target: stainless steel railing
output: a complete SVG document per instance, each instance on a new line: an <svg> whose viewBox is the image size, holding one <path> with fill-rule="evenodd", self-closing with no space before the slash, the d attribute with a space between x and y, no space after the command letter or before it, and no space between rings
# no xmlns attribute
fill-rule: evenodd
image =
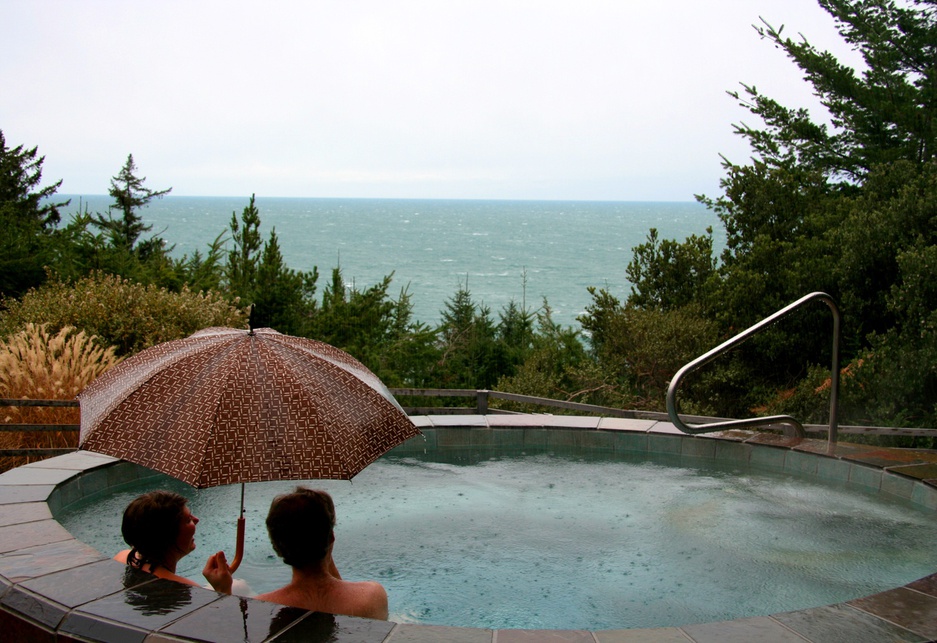
<svg viewBox="0 0 937 643"><path fill-rule="evenodd" d="M667 411L671 422L680 430L689 434L700 434L728 428L747 428L777 426L787 427L786 432L800 438L805 437L806 433L802 424L790 415L780 415L720 421L702 424L687 424L679 416L677 402L677 392L683 378L802 306L815 300L820 300L830 308L833 316L833 337L830 398L830 411L828 437L829 450L837 443L838 419L838 402L840 371L839 358L841 314L831 295L821 292L813 292L801 298L733 337L682 367L674 376L669 385L666 398Z"/></svg>

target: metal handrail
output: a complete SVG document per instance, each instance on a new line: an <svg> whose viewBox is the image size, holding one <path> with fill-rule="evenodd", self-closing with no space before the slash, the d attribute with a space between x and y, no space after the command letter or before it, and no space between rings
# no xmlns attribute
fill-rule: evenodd
<svg viewBox="0 0 937 643"><path fill-rule="evenodd" d="M832 449L837 441L838 421L838 399L840 372L839 357L841 314L831 295L822 292L813 292L801 298L738 334L682 367L674 376L669 385L666 398L666 402L669 418L676 427L685 433L692 434L699 434L727 428L746 428L779 425L790 427L797 438L804 438L806 433L802 424L790 415L781 415L722 421L704 424L687 424L682 421L677 410L677 391L682 380L685 376L710 362L721 355L805 304L814 300L820 300L830 308L833 316L833 339L830 396L830 415L828 437L828 448Z"/></svg>

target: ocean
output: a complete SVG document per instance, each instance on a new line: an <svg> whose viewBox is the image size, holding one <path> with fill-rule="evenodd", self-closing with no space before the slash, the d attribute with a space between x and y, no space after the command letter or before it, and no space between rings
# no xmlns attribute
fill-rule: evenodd
<svg viewBox="0 0 937 643"><path fill-rule="evenodd" d="M717 215L695 202L627 202L288 198L256 197L264 241L274 228L287 266L301 271L319 267L319 293L331 277L331 270L340 264L347 287L365 289L393 272L390 295L395 298L404 288L411 294L415 319L434 326L460 285L466 285L475 302L489 307L495 322L498 314L511 300L532 310L539 309L546 297L556 323L579 328L577 318L592 301L587 287L604 288L623 300L631 292L625 269L632 257L632 248L645 241L650 228L658 228L660 238L680 240L713 227L717 252L724 244ZM234 212L239 218L250 198L169 196L154 201L139 214L173 249L174 256L203 251L221 232L230 237L229 225ZM58 195L72 202L62 210L63 222L82 209L105 213L112 200L107 196Z"/></svg>

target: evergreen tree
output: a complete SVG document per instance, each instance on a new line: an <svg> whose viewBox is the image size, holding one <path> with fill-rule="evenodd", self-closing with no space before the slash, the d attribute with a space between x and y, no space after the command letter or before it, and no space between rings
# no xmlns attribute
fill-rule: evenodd
<svg viewBox="0 0 937 643"><path fill-rule="evenodd" d="M499 312L499 321L496 331L496 337L505 361L500 377L513 374L519 365L523 364L533 348L534 340L534 323L537 316L512 300Z"/></svg>
<svg viewBox="0 0 937 643"><path fill-rule="evenodd" d="M61 185L61 180L51 185L40 187L44 156L37 156L37 148L26 149L23 145L9 148L0 129L0 296L16 297L32 287L40 285L45 279L45 267L54 261L55 255L53 245L56 227L60 220L59 208L66 206L68 201L56 203L51 200Z"/></svg>
<svg viewBox="0 0 937 643"><path fill-rule="evenodd" d="M708 228L705 236L690 235L683 244L670 240L659 240L657 230L652 227L645 243L633 248L633 258L625 270L633 289L627 302L636 307L663 310L672 310L694 302L705 300L707 289L715 275L715 261L713 257L712 229Z"/></svg>
<svg viewBox="0 0 937 643"><path fill-rule="evenodd" d="M722 280L725 285L720 294L737 323L748 323L811 290L829 290L841 298L882 302L896 271L893 246L888 268L864 273L870 280L854 298L852 291L857 285L850 276L837 280L841 249L835 242L850 226L851 198L865 199L870 207L861 217L866 218L883 199L889 199L909 178L907 170L897 170L902 178L885 183L881 179L902 163L926 172L934 158L937 115L937 19L934 0L918 0L907 6L891 0L821 0L820 4L836 21L840 35L860 53L867 67L861 74L802 38L795 40L766 23L757 32L782 50L801 70L830 115L830 124L818 123L808 110L787 108L746 84L742 95L733 93L743 107L762 122L761 126L736 125L735 131L749 142L755 156L748 166L725 162L724 196L704 201L714 208L727 228L727 249L723 256ZM889 325L881 302L876 308L854 311L850 321L866 331ZM846 234L850 241L860 241L862 248L845 247L846 252L879 254L874 245ZM868 200L869 177L877 174L874 200Z"/></svg>
<svg viewBox="0 0 937 643"><path fill-rule="evenodd" d="M756 121L735 126L735 132L749 143L753 156L743 164L724 159L723 195L699 199L716 212L725 229L726 247L711 276L698 286L699 265L708 265L707 248L693 239L669 247L653 238L637 248L629 272L636 286L629 303L640 307L678 310L692 298L698 313L717 320L726 336L750 325L809 292L824 290L843 304L843 357L866 364L854 372L876 373L860 387L867 399L852 404L867 419L917 391L924 396L913 408L928 408L931 423L937 414L937 386L921 385L937 377L926 361L901 358L908 365L901 378L886 378L881 356L926 354L931 328L918 311L909 317L907 303L914 300L914 310L937 310L937 299L928 288L909 289L930 271L926 259L937 242L937 174L934 163L937 142L937 0L820 0L819 4L835 19L839 33L862 57L864 69L854 69L801 37L791 38L765 21L756 33L781 50L801 71L829 114L818 117L806 109L786 107L749 84L731 94ZM744 397L759 389L774 397L779 388L789 388L807 370L806 362L829 364L829 313L820 306L803 310L755 337L711 378L744 382L747 390L731 395L698 389L700 404L734 398L733 412L756 401ZM591 322L594 342L625 345L614 329L621 312L613 307L597 305ZM876 405L874 398L886 389L891 402ZM914 421L926 422L921 411ZM715 412L731 414L724 406Z"/></svg>
<svg viewBox="0 0 937 643"><path fill-rule="evenodd" d="M489 308L475 303L466 285L460 284L458 290L442 312L442 321L439 331L441 357L438 374L440 385L452 388L467 388L486 389L494 386L506 363L503 346L498 344L496 338L496 328Z"/></svg>
<svg viewBox="0 0 937 643"><path fill-rule="evenodd" d="M262 245L259 231L260 221L260 215L255 203L255 194L251 195L249 203L242 212L240 224L235 213L232 213L230 225L233 247L229 252L224 272L228 291L231 296L240 298L245 301L253 300L256 276Z"/></svg>
<svg viewBox="0 0 937 643"><path fill-rule="evenodd" d="M95 216L91 223L107 234L113 247L129 252L134 251L143 260L163 250L164 241L156 236L138 244L139 237L152 229L152 225L145 224L138 211L148 205L153 199L162 197L170 192L172 188L155 191L143 186L147 178L135 175L138 170L130 153L124 165L116 176L112 177L109 194L114 200L106 217L101 214ZM115 211L119 214L118 218L113 217Z"/></svg>
<svg viewBox="0 0 937 643"><path fill-rule="evenodd" d="M937 144L937 14L934 0L912 2L823 0L820 4L836 19L840 35L860 53L867 68L859 73L801 39L795 40L766 24L758 32L781 49L800 68L831 115L830 125L819 124L804 110L791 110L747 87L742 104L765 123L761 128L737 127L737 132L749 140L766 181L754 176L749 168L727 164L726 195L712 202L729 230L730 248L724 256L724 291L737 301L743 299L737 275L759 277L768 287L782 292L784 282L802 285L798 296L812 289L829 291L843 306L845 333L844 356L869 364L866 370L879 372L878 379L865 382L863 403L847 402L867 417L886 415L877 410L912 391L921 396L910 408L931 410L914 414L914 422L933 423L937 394L926 383L935 379L934 367L923 361L900 358L902 377L885 376L891 369L874 367L886 355L922 354L934 331L926 325L908 329L909 319L894 293L907 293L906 280L917 281L922 263L908 260L912 256L925 256L937 242L937 172L933 169ZM768 357L789 353L828 356L827 341L814 329L830 327L818 318L825 310L808 316L788 334L776 333ZM937 300L927 288L912 297L925 308L937 310ZM777 238L788 245L784 253L773 253L773 264L766 263ZM777 176L804 177L798 183L776 181ZM914 265L917 277L907 271Z"/></svg>
<svg viewBox="0 0 937 643"><path fill-rule="evenodd" d="M537 327L533 334L531 347L523 362L519 364L513 374L499 377L496 390L547 398L625 407L621 397L608 394L613 387L603 380L602 374L587 354L579 332L570 327L564 327L554 321L549 303L544 299L543 304L536 314ZM497 402L499 408L530 412L530 405L519 405L508 402ZM546 412L557 413L554 407L547 407Z"/></svg>
<svg viewBox="0 0 937 643"><path fill-rule="evenodd" d="M252 321L255 327L270 327L283 333L294 335L305 335L312 315L315 309L314 296L318 274L315 270L309 273L293 270L286 265L279 247L278 239L274 228L265 244L260 262L257 268L256 279L252 291L254 308Z"/></svg>
<svg viewBox="0 0 937 643"><path fill-rule="evenodd" d="M412 319L413 304L408 290L404 287L392 307L390 330L386 344L377 362L372 365L372 369L387 385L403 387L429 387L433 385L432 374L439 357L436 331L424 323Z"/></svg>
<svg viewBox="0 0 937 643"><path fill-rule="evenodd" d="M756 32L786 53L797 66L831 116L831 126L816 122L808 110L787 108L756 90L754 86L743 85L745 98L739 98L743 106L764 123L763 127L736 126L736 131L748 140L757 156L770 167L796 167L818 171L830 181L846 188L860 185L874 167L904 160L922 166L934 160L937 93L934 83L937 60L937 4L932 0L913 0L909 3L892 0L819 0L819 4L835 19L840 35L861 55L867 67L861 73L836 59L831 53L817 49L805 38L792 39L783 35L783 26L776 29L766 22Z"/></svg>
<svg viewBox="0 0 937 643"><path fill-rule="evenodd" d="M394 304L387 295L393 275L385 276L382 281L362 290L354 286L347 288L341 267L337 265L332 271L331 283L324 288L320 308L313 325L313 333L316 338L339 347L349 352L364 363L375 370L388 341L392 338L395 324L408 323L399 317ZM405 299L403 304L408 305L409 300Z"/></svg>
<svg viewBox="0 0 937 643"><path fill-rule="evenodd" d="M69 201L54 203L50 201L62 184L61 180L51 185L39 187L42 177L42 166L45 160L44 156L37 157L37 146L26 150L22 144L14 148L8 148L2 129L0 132L0 202L5 216L35 225L45 231L52 231L60 221L59 209L67 205Z"/></svg>
<svg viewBox="0 0 937 643"><path fill-rule="evenodd" d="M315 268L310 272L297 271L289 268L284 260L275 229L271 230L269 239L262 243L259 229L261 224L260 212L256 204L256 196L252 194L247 205L243 210L239 222L237 213L233 212L229 226L233 247L227 252L226 261L222 270L224 287L229 297L237 298L243 306L253 305L252 322L255 327L270 327L287 334L307 336L310 331L310 325L316 309L314 298L318 273ZM213 258L210 252L207 261Z"/></svg>
<svg viewBox="0 0 937 643"><path fill-rule="evenodd" d="M209 246L204 256L201 251L195 250L190 258L187 254L174 263L175 271L181 281L194 291L222 291L222 287L224 268L224 232L221 232Z"/></svg>

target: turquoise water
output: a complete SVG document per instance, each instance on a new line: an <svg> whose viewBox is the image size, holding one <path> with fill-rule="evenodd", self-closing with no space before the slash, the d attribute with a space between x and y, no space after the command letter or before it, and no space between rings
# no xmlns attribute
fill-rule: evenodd
<svg viewBox="0 0 937 643"><path fill-rule="evenodd" d="M587 287L607 288L622 299L631 291L625 272L633 247L645 241L650 227L658 228L661 237L682 240L690 234L703 234L708 225L721 232L716 215L694 202L595 202L273 198L257 197L264 240L275 227L287 265L300 270L320 269L320 287L329 280L331 268L341 264L347 283L365 289L393 271L392 296L407 288L413 298L415 319L433 324L460 284L466 283L475 300L490 307L494 316L512 300L537 309L546 296L558 323L578 326L576 319L591 301ZM166 197L152 203L140 213L159 235L175 246L177 255L205 249L218 234L227 231L233 213L240 215L249 197ZM72 202L63 212L63 220L86 205L91 212L105 212L111 200L106 196L71 196Z"/></svg>
<svg viewBox="0 0 937 643"><path fill-rule="evenodd" d="M593 629L655 627L731 619L840 602L910 582L933 571L935 515L893 498L863 493L844 485L710 461L636 457L538 455L451 457L446 461L385 456L351 481L317 481L311 484L332 492L337 509L335 561L345 579L378 579L388 590L392 621L495 628ZM223 548L232 556L239 485L196 491L169 479L159 486L174 488L191 498L192 512L201 519L196 537L199 549L183 561L180 573L198 580L206 555ZM248 485L248 537L244 562L236 575L260 593L286 583L290 573L271 551L262 523L272 497L293 487L290 482ZM109 555L125 547L119 537L120 516L128 501L144 490L138 487L78 508L58 518L75 536Z"/></svg>

